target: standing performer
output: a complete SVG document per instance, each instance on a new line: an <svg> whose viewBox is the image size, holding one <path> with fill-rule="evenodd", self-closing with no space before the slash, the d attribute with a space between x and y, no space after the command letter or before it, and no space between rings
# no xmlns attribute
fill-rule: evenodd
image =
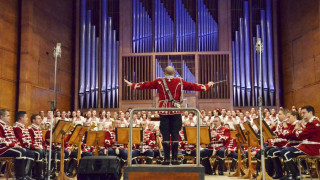
<svg viewBox="0 0 320 180"><path fill-rule="evenodd" d="M209 82L207 85L186 82L181 78L174 78L175 72L173 66L169 66L165 68L165 78L159 78L153 81L148 82L132 83L124 79L125 83L134 90L157 89L159 93L159 108L167 108L180 107L182 97L183 90L202 91L209 91L209 88L214 85L214 82ZM179 132L182 126L182 119L180 111L163 111L159 112L161 121L160 122L160 130L163 136L163 140L164 158L163 165L170 165L170 134L172 139L172 164L177 165L179 164L177 156L178 152L178 146L179 142L178 140Z"/></svg>

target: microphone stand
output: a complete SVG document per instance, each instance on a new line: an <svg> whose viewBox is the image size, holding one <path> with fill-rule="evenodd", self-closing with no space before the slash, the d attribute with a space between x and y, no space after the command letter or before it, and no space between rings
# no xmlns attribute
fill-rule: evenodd
<svg viewBox="0 0 320 180"><path fill-rule="evenodd" d="M262 120L262 107L263 103L262 94L263 91L262 86L262 59L263 45L261 42L261 38L257 38L256 49L257 52L259 52L260 60L260 75L259 79L260 85L260 91L258 100L259 102L259 110L260 128L260 135L261 153L261 157L262 179L265 180L265 165L264 150L263 137Z"/></svg>
<svg viewBox="0 0 320 180"><path fill-rule="evenodd" d="M54 99L55 100L51 101L51 114L50 131L50 136L49 153L48 171L47 176L48 174L48 180L50 180L51 170L51 163L52 145L52 134L53 116L53 112L56 105L56 86L57 68L57 61L59 56L61 59L61 43L57 43L57 46L54 48L53 55L55 59L55 66L54 83Z"/></svg>

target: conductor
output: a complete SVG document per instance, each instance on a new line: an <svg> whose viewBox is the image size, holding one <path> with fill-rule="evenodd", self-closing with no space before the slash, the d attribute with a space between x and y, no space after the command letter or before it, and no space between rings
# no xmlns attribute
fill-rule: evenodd
<svg viewBox="0 0 320 180"><path fill-rule="evenodd" d="M194 91L209 91L209 88L215 84L214 82L210 82L207 84L199 84L186 82L182 78L174 77L175 71L172 66L167 66L165 69L165 78L159 78L153 81L146 82L132 83L124 79L125 83L134 90L157 89L159 93L159 101L158 108L180 108L183 98L183 90ZM182 126L182 122L181 111L163 111L159 112L160 116L160 131L163 137L164 160L161 165L170 165L170 136L171 134L172 152L172 158L171 165L178 165L180 164L177 157L178 153L178 147L179 143L178 136Z"/></svg>

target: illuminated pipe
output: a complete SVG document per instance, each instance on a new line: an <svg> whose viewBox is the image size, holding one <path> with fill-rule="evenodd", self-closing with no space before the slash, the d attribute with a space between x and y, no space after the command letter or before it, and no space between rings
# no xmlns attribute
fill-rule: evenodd
<svg viewBox="0 0 320 180"><path fill-rule="evenodd" d="M258 106L258 80L259 82L258 77L258 73L257 69L258 71L257 60L257 52L255 47L256 45L256 41L257 43L256 37L253 37L253 42L252 51L254 52L253 55L253 67L254 75L253 73L254 85L254 99L253 104L254 102L253 106Z"/></svg>
<svg viewBox="0 0 320 180"><path fill-rule="evenodd" d="M154 17L154 26L155 28L154 27L155 31L154 39L155 41L155 47L154 45L155 52L158 52L158 1L160 0L155 0L155 5L154 5L155 7L154 14L155 12Z"/></svg>
<svg viewBox="0 0 320 180"><path fill-rule="evenodd" d="M235 52L236 68L237 66L236 71L236 76L237 92L237 106L241 106L241 92L240 75L240 44L239 31L236 31L235 34Z"/></svg>
<svg viewBox="0 0 320 180"><path fill-rule="evenodd" d="M115 80L116 84L116 99L115 108L118 108L119 106L119 43L120 42L116 41L116 74L115 72L116 76Z"/></svg>
<svg viewBox="0 0 320 180"><path fill-rule="evenodd" d="M86 43L86 71L85 75L86 79L86 88L85 86L86 92L86 97L85 101L86 103L86 107L89 108L90 104L90 86L91 64L91 36L92 38L91 31L91 10L88 10L87 13L87 22Z"/></svg>
<svg viewBox="0 0 320 180"><path fill-rule="evenodd" d="M108 50L107 67L107 107L110 108L111 103L110 98L111 100L111 78L112 60L112 48L113 44L112 43L112 18L110 17L108 17Z"/></svg>
<svg viewBox="0 0 320 180"><path fill-rule="evenodd" d="M81 0L81 13L80 22L81 26L80 31L80 72L79 79L80 83L79 84L79 91L80 109L84 108L83 107L84 102L85 84L85 66L86 50L85 52L86 46L86 0Z"/></svg>
<svg viewBox="0 0 320 180"><path fill-rule="evenodd" d="M101 107L104 108L105 108L106 100L106 96L107 86L106 82L107 82L107 45L107 23L107 0L102 0L102 29L101 46L102 44L101 50L102 48L101 53L102 64L101 73Z"/></svg>
<svg viewBox="0 0 320 180"><path fill-rule="evenodd" d="M113 44L112 51L113 51L112 56L113 54L112 63L112 76L111 81L112 85L111 89L112 87L111 95L112 93L112 103L111 107L114 108L116 107L115 100L116 102L116 71L117 51L116 53L117 48L116 45L117 47L116 36L116 30L113 30L112 39Z"/></svg>
<svg viewBox="0 0 320 180"><path fill-rule="evenodd" d="M99 84L99 71L98 69L99 65L98 61L99 63L99 39L97 36L96 41L96 48L95 55L96 53L95 58L96 58L95 63L96 61L95 70L95 74L96 72L95 77L95 107L98 107L98 100Z"/></svg>
<svg viewBox="0 0 320 180"><path fill-rule="evenodd" d="M244 4L244 29L245 53L245 76L247 101L247 106L251 106L251 89L252 91L251 82L251 72L250 53L250 45L249 26L249 8L248 1L245 1Z"/></svg>
<svg viewBox="0 0 320 180"><path fill-rule="evenodd" d="M138 0L133 0L133 5L132 9L133 17L132 16L133 20L133 26L132 24L133 32L132 36L133 38L133 51L134 53L138 52L136 50L136 23L137 19L136 14L136 1Z"/></svg>
<svg viewBox="0 0 320 180"><path fill-rule="evenodd" d="M262 54L262 58L263 74L263 78L262 76L263 82L264 96L264 105L267 106L268 104L268 69L267 57L267 53L265 53L266 52L268 52L267 47L266 29L265 18L265 11L263 10L261 10L261 35L262 39L261 40L264 48L264 54L263 52Z"/></svg>
<svg viewBox="0 0 320 180"><path fill-rule="evenodd" d="M95 108L95 94L96 78L98 78L94 75L96 75L96 62L97 64L96 57L96 27L94 26L92 26L92 31L91 36L92 34L91 40L92 44L91 51L91 85L90 89L91 97L91 107L94 108Z"/></svg>
<svg viewBox="0 0 320 180"><path fill-rule="evenodd" d="M232 41L232 66L233 82L233 105L236 106L237 97L236 88L236 65L235 50L235 43L236 42Z"/></svg>
<svg viewBox="0 0 320 180"><path fill-rule="evenodd" d="M240 72L241 90L241 95L242 101L241 105L244 106L245 106L245 96L246 88L245 90L246 85L245 80L245 54L244 47L245 49L244 37L244 33L243 18L240 18L239 24L240 26L240 35L239 33L240 41Z"/></svg>
<svg viewBox="0 0 320 180"><path fill-rule="evenodd" d="M272 11L271 2L270 0L266 0L266 23L267 41L267 51L265 51L268 55L268 71L269 89L270 101L270 105L273 106L275 105L274 100L275 91L274 80L274 72L273 65L274 67L273 52L273 38L272 15Z"/></svg>

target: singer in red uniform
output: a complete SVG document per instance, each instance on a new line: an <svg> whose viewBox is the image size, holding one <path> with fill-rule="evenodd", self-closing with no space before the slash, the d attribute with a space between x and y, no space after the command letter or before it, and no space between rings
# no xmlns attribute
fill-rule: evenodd
<svg viewBox="0 0 320 180"><path fill-rule="evenodd" d="M165 78L159 78L153 81L148 82L132 83L124 79L125 83L134 90L157 89L159 93L159 108L169 108L178 107L182 103L181 99L183 99L181 95L183 90L200 91L209 91L209 88L214 85L214 82L210 82L207 84L202 84L190 83L185 81L181 78L174 78L175 72L173 66L169 66L165 68ZM171 162L174 166L179 164L177 156L178 152L179 139L178 141L179 132L182 126L182 119L180 111L167 111L163 112L159 112L161 121L160 122L160 130L163 136L163 140L164 158L163 165L170 165L170 134L172 139L172 160Z"/></svg>

